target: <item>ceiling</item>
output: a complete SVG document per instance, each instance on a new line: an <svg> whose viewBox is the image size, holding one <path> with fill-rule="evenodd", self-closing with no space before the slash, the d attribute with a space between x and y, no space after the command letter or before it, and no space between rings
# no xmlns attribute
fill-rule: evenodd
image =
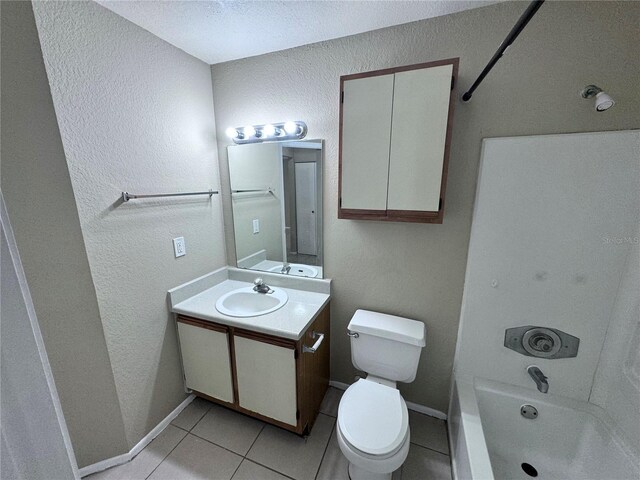
<svg viewBox="0 0 640 480"><path fill-rule="evenodd" d="M314 0L310 1L248 0L225 1L203 0L163 0L159 1L137 0L94 0L100 4L190 54L210 64L218 63L262 54L423 19L435 17L496 3L496 0L459 1L405 0Z"/></svg>

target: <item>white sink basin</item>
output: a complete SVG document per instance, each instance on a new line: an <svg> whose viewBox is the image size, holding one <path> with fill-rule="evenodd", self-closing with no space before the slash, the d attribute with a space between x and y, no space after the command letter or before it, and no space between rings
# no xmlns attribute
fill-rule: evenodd
<svg viewBox="0 0 640 480"><path fill-rule="evenodd" d="M288 296L286 292L280 288L274 289L272 293L263 294L255 292L252 287L244 287L230 292L219 298L216 303L216 309L222 314L234 317L251 317L263 315L273 312L285 305L288 300Z"/></svg>
<svg viewBox="0 0 640 480"><path fill-rule="evenodd" d="M294 276L301 276L315 278L318 274L318 270L311 266L302 264L290 263L289 265L291 268L288 274ZM282 265L272 267L267 271L271 272L282 273Z"/></svg>

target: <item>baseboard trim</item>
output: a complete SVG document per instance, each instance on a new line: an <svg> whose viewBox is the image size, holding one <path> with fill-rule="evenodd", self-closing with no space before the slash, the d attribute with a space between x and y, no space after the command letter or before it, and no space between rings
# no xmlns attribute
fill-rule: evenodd
<svg viewBox="0 0 640 480"><path fill-rule="evenodd" d="M408 409L426 415L443 420L447 420L447 414L438 410L422 405L413 402L405 401ZM346 390L350 385L345 383L334 381L330 381L329 384L331 386L342 390Z"/></svg>
<svg viewBox="0 0 640 480"><path fill-rule="evenodd" d="M419 404L407 401L405 401L408 409L413 411L433 417L443 420L447 421L447 414L438 410Z"/></svg>
<svg viewBox="0 0 640 480"><path fill-rule="evenodd" d="M84 477L130 461L134 458L156 437L195 399L195 395L191 394L154 428L146 435L127 453L106 459L79 469L79 473L80 477Z"/></svg>

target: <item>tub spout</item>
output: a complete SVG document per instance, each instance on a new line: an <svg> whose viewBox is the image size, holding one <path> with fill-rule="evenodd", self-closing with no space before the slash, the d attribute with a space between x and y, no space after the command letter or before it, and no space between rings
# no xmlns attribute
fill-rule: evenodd
<svg viewBox="0 0 640 480"><path fill-rule="evenodd" d="M548 392L549 386L547 378L540 369L540 368L534 365L527 366L527 371L534 381L539 391L546 394Z"/></svg>

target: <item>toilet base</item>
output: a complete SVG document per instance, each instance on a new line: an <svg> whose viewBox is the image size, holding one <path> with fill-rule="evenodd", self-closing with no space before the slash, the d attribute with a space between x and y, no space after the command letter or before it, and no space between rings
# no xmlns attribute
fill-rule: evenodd
<svg viewBox="0 0 640 480"><path fill-rule="evenodd" d="M343 437L339 423L336 427L337 438L340 449L343 454L349 462L348 472L351 480L391 480L393 472L399 469L407 458L410 444L410 437L408 432L404 443L397 452L388 457L378 458L373 458L364 456L350 447Z"/></svg>
<svg viewBox="0 0 640 480"><path fill-rule="evenodd" d="M357 466L352 463L349 463L348 468L348 472L350 480L392 480L392 473L374 473L363 469Z"/></svg>

